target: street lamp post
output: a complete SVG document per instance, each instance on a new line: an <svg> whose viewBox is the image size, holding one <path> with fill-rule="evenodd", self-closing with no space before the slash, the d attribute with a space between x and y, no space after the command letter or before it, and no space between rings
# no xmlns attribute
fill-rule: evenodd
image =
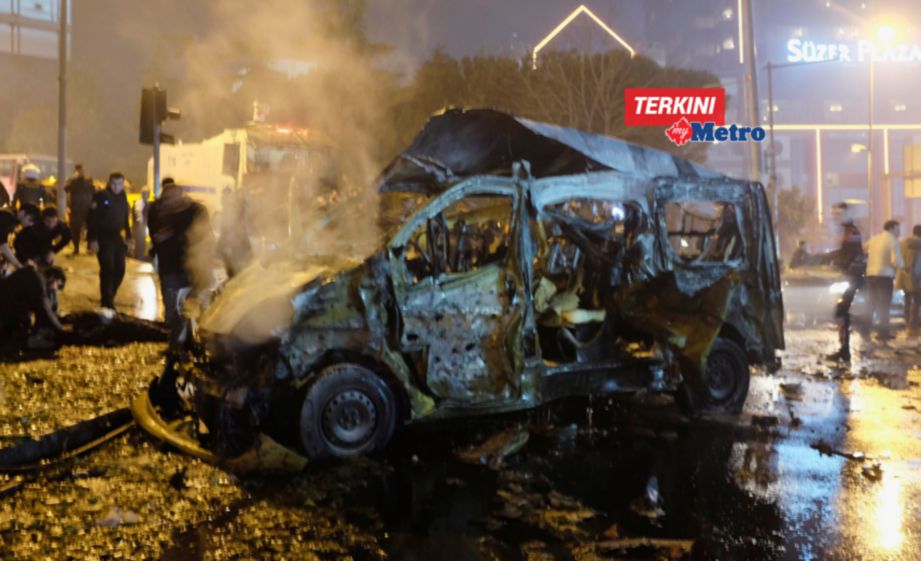
<svg viewBox="0 0 921 561"><path fill-rule="evenodd" d="M871 53L868 66L868 125L867 148L867 200L868 228L871 236L874 231L874 217L873 192L873 118L874 96L874 67L873 54Z"/></svg>
<svg viewBox="0 0 921 561"><path fill-rule="evenodd" d="M64 180L66 172L66 106L67 46L68 34L67 30L68 16L67 12L68 0L60 0L58 17L59 21L58 47L59 69L58 116L58 147L57 180L56 184L57 190L57 205L63 221L66 216L66 193L64 189Z"/></svg>

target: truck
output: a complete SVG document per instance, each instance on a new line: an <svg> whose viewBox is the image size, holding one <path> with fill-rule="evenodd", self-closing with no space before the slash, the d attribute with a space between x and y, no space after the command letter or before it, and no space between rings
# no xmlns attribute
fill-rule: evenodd
<svg viewBox="0 0 921 561"><path fill-rule="evenodd" d="M277 242L294 237L301 226L297 218L303 214L303 208L316 194L337 184L339 177L335 146L329 137L318 130L253 122L242 128L227 129L216 135L198 142L161 145L160 178L171 177L191 197L205 205L213 216L220 212L222 194L235 191L245 200L259 200L259 205L248 205L247 225L252 235ZM154 186L153 157L148 160L147 185Z"/></svg>

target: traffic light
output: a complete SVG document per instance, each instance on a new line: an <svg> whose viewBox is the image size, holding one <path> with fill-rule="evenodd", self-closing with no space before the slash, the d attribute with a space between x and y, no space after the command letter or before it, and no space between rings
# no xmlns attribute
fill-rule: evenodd
<svg viewBox="0 0 921 561"><path fill-rule="evenodd" d="M143 144L154 144L155 129L167 119L179 119L181 115L180 110L167 107L167 92L156 86L152 88L142 88L139 135L139 141ZM160 143L174 144L175 140L172 135L160 132Z"/></svg>

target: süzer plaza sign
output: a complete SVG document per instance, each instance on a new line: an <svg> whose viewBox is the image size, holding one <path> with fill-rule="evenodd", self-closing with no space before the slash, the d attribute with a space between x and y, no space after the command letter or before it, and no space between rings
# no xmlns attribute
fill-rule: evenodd
<svg viewBox="0 0 921 561"><path fill-rule="evenodd" d="M873 41L865 40L859 40L855 42L819 42L797 38L790 38L787 43L787 62L813 62L837 60L844 62L862 62L871 60L875 62L898 62L902 63L921 62L921 44L885 44L876 45Z"/></svg>

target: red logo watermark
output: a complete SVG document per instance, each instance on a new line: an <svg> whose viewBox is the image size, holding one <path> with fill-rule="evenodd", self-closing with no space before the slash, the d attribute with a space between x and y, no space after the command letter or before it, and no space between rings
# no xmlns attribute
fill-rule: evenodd
<svg viewBox="0 0 921 561"><path fill-rule="evenodd" d="M687 118L683 117L671 125L665 132L666 136L676 145L681 146L691 140L692 134L692 127Z"/></svg>
<svg viewBox="0 0 921 561"><path fill-rule="evenodd" d="M725 92L723 88L625 88L624 96L625 126L665 126L678 125L683 117L686 124L690 122L711 122L717 125L725 125Z"/></svg>

